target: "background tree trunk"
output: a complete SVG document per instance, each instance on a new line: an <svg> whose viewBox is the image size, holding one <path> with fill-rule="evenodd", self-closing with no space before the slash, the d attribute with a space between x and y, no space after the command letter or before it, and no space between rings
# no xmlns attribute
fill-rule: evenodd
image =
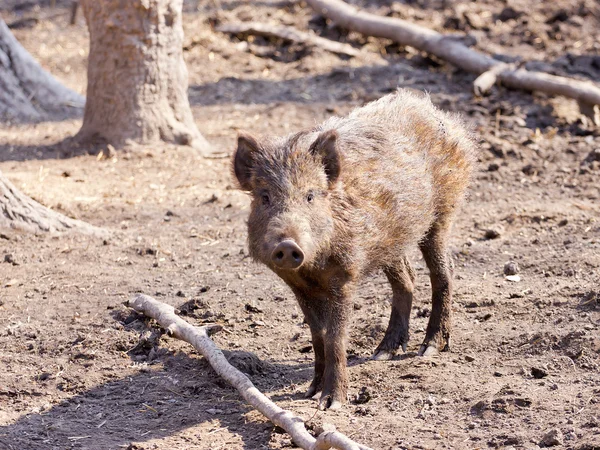
<svg viewBox="0 0 600 450"><path fill-rule="evenodd" d="M65 87L49 73L45 71L25 49L17 41L4 21L0 17L0 120L41 120L51 115L61 117L75 113L79 114L85 103L84 97Z"/></svg>
<svg viewBox="0 0 600 450"><path fill-rule="evenodd" d="M104 230L94 227L84 222L70 218L48 208L26 196L16 189L12 183L0 172L0 230L9 228L32 232L60 232L75 229L86 234L103 235L107 234Z"/></svg>
<svg viewBox="0 0 600 450"><path fill-rule="evenodd" d="M123 145L127 140L143 143L161 141L193 146L203 150L208 150L208 144L198 130L193 119L187 95L188 75L183 56L182 0L81 0L90 35L90 49L88 67L87 101L85 107L83 125L77 137L84 139L100 137L117 146Z"/></svg>

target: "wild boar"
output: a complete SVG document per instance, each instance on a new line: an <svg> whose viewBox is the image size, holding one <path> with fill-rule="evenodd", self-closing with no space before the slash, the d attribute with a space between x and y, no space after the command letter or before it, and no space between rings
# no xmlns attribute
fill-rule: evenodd
<svg viewBox="0 0 600 450"><path fill-rule="evenodd" d="M393 294L390 320L385 336L375 351L374 359L390 359L401 346L405 352L409 336L409 321L413 295L414 274L405 253L412 246L419 246L429 269L432 287L432 311L419 354L426 355L449 348L451 327L452 265L447 249L451 226L469 182L475 147L472 137L458 117L438 110L427 97L401 90L351 112L347 117L333 117L315 128L283 137L256 138L248 134L240 134L233 162L233 170L242 190L249 191L252 197L248 226L249 251L252 257L272 269L293 291L310 327L315 357L315 374L306 396L313 396L321 390L319 408L339 408L347 397L346 329L359 279L381 269L390 282Z"/></svg>

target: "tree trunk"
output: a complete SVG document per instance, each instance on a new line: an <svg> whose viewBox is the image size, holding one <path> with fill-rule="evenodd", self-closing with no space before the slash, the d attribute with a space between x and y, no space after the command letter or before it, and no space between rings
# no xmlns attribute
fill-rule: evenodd
<svg viewBox="0 0 600 450"><path fill-rule="evenodd" d="M49 73L45 71L25 49L18 42L2 19L0 17L0 120L12 120L16 121L29 120L42 120L51 115L56 119L56 116L65 117L74 113L79 114L84 105L85 99L80 95L64 86Z"/></svg>
<svg viewBox="0 0 600 450"><path fill-rule="evenodd" d="M83 139L102 138L114 145L121 146L129 140L139 143L148 143L161 141L193 146L202 150L208 150L208 144L198 130L193 119L187 95L188 75L183 56L182 0L81 0L90 35L90 49L88 65L88 83L83 125L77 137Z"/></svg>
<svg viewBox="0 0 600 450"><path fill-rule="evenodd" d="M0 230L9 228L32 232L61 232L73 229L87 234L102 235L108 234L105 231L78 220L72 219L49 209L21 193L14 186L0 171Z"/></svg>

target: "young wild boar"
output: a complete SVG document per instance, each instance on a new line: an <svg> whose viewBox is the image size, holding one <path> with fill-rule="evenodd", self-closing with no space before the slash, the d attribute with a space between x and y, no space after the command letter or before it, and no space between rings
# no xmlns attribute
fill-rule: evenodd
<svg viewBox="0 0 600 450"><path fill-rule="evenodd" d="M306 396L313 396L321 389L319 408L339 408L346 399L347 386L345 333L357 282L366 275L381 269L390 281L393 294L391 315L385 336L375 351L374 359L390 359L400 346L405 352L408 339L414 275L406 256L408 247L418 245L429 268L432 286L432 311L419 355L427 355L450 347L452 285L452 264L447 250L451 225L468 183L475 146L459 119L435 108L428 98L400 90L354 111L345 118L334 117L313 129L282 138L257 139L247 134L240 134L233 162L234 172L242 189L251 193L252 201L248 224L249 250L253 258L265 264L286 282L295 294L311 330L315 359L315 374Z"/></svg>

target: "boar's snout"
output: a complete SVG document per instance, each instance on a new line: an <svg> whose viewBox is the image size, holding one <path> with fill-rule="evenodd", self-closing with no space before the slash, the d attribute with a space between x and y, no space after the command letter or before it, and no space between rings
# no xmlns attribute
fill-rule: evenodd
<svg viewBox="0 0 600 450"><path fill-rule="evenodd" d="M293 241L288 239L279 243L273 251L271 255L272 262L279 268L284 269L295 269L301 266L304 260L304 253L300 247Z"/></svg>

